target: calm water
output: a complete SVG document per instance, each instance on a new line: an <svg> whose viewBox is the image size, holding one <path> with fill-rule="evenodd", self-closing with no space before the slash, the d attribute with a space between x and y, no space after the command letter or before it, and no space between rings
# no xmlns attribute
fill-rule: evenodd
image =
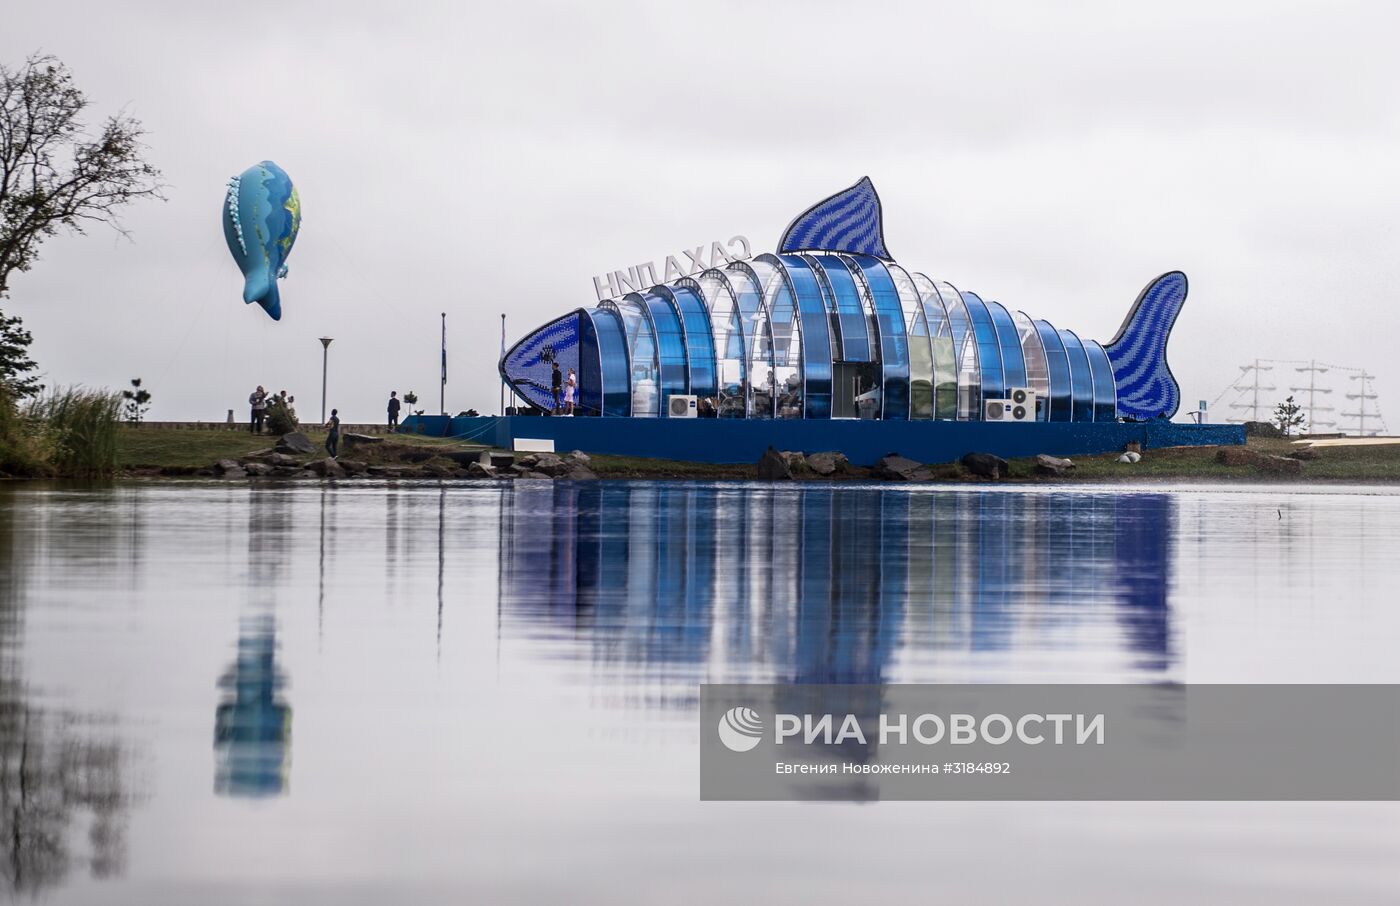
<svg viewBox="0 0 1400 906"><path fill-rule="evenodd" d="M740 804L698 802L697 683L704 681L853 682L1399 682L1400 495L1358 488L1300 495L1283 489L1138 491L542 482L434 487L127 484L97 489L0 484L0 891L52 903L716 902L1029 901L1056 902L1396 902L1400 893L1400 806L1393 804L1014 803Z"/></svg>

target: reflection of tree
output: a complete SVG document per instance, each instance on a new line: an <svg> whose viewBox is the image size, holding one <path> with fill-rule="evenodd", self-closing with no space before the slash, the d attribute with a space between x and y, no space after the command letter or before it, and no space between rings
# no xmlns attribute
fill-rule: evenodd
<svg viewBox="0 0 1400 906"><path fill-rule="evenodd" d="M30 532L15 529L15 496L0 497L0 561L7 563L0 584L0 848L0 872L10 892L32 894L60 885L76 866L84 866L94 879L121 876L126 866L126 830L131 806L137 798L126 777L130 753L110 724L58 711L45 711L32 706L15 657L27 586L25 568L35 551ZM77 854L77 837L85 828L89 853Z"/></svg>

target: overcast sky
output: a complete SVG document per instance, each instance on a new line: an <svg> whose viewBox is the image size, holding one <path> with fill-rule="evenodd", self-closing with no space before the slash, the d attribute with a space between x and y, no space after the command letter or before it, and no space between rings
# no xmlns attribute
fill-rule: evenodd
<svg viewBox="0 0 1400 906"><path fill-rule="evenodd" d="M439 312L448 312L449 410L497 411L500 313L507 312L509 340L573 307L594 304L593 276L741 233L771 252L784 226L807 206L869 174L884 200L886 242L899 263L1106 342L1146 281L1169 269L1185 270L1192 288L1169 349L1187 408L1216 397L1248 359L1310 359L1371 369L1393 432L1400 430L1397 216L1400 212L1400 9L1391 4L1093 4L609 3L73 3L8 0L0 29L0 59L13 66L36 49L60 56L93 102L93 117L124 107L147 124L151 160L165 171L169 199L128 209L131 243L108 231L50 239L32 273L16 275L6 309L25 318L48 383L118 386L139 375L154 394L151 419L222 419L258 383L295 394L302 417L319 415L320 335L331 335L330 401L347 421L380 420L389 389L414 390L436 411ZM225 247L219 220L226 179L265 157L283 166L300 190L305 220L282 287L282 322L241 301L242 280ZM1303 377L1279 367L1270 403Z"/></svg>

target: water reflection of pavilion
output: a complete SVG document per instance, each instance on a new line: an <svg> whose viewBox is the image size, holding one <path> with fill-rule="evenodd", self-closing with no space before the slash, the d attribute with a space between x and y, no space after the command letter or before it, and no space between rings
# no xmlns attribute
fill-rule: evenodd
<svg viewBox="0 0 1400 906"><path fill-rule="evenodd" d="M865 683L930 680L936 661L958 654L991 663L1031 653L1069 653L1125 672L1159 674L1173 662L1167 586L1175 502L1167 495L882 489L822 486L772 487L671 484L564 484L519 485L506 497L501 536L500 598L504 635L575 637L594 661L671 680Z"/></svg>

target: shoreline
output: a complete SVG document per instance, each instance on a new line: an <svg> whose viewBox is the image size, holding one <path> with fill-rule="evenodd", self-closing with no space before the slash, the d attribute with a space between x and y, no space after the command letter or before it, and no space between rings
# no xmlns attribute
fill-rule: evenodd
<svg viewBox="0 0 1400 906"><path fill-rule="evenodd" d="M514 453L475 444L411 434L344 435L339 460L330 460L324 451L324 432L308 431L299 437L299 450L277 447L278 438L242 432L123 426L119 432L116 474L109 479L178 482L211 479L221 481L354 483L375 480L423 481L580 480L708 481L741 482L771 480L804 483L900 483L953 486L1000 484L1023 486L1080 486L1147 485L1324 487L1362 484L1400 486L1400 443L1310 444L1285 438L1250 437L1244 447L1170 447L1142 450L1139 463L1118 462L1118 452L1036 462L1035 457L1005 460L993 480L960 463L923 463L887 456L895 468L851 466L838 454L786 454L770 451L760 463L716 464L607 455ZM12 480L64 480L51 475ZM1054 462L1074 464L1055 470Z"/></svg>

